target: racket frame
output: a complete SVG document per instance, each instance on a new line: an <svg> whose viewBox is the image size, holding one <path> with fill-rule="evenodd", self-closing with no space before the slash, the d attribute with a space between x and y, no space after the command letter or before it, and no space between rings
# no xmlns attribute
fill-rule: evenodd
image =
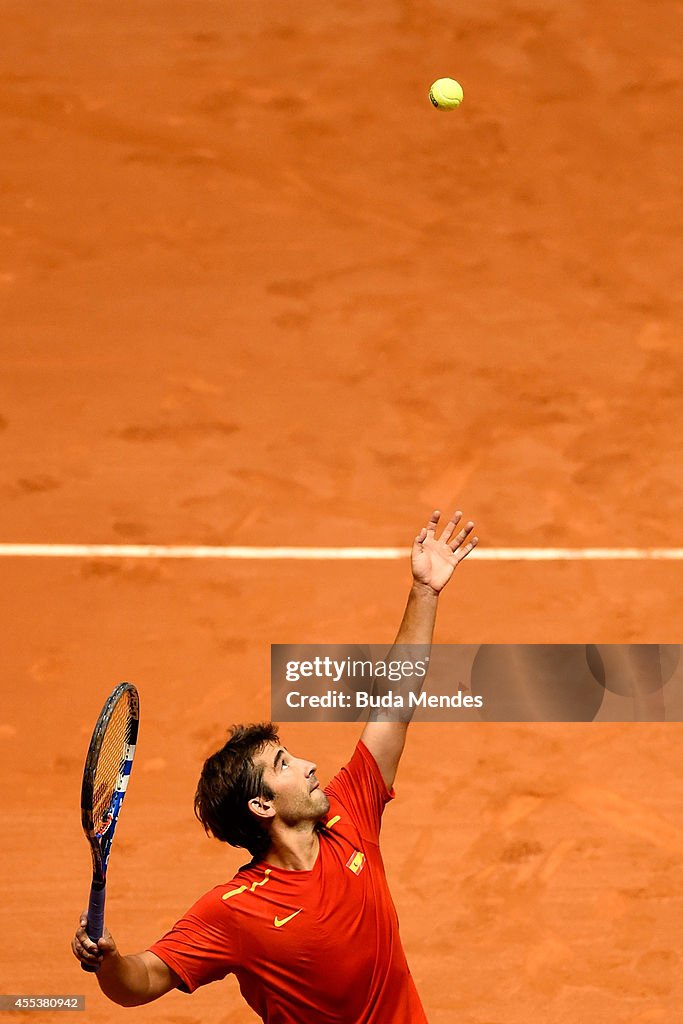
<svg viewBox="0 0 683 1024"><path fill-rule="evenodd" d="M81 823L90 847L92 859L92 879L87 916L87 930L89 938L96 943L103 933L107 866L120 811L128 786L137 740L139 721L139 695L134 685L124 681L114 689L103 706L92 734L85 764L81 792ZM129 694L131 721L129 740L124 750L114 789L104 821L96 823L93 817L93 802L96 771L104 737L116 707L125 694ZM96 971L98 966L81 963L82 969L91 972Z"/></svg>

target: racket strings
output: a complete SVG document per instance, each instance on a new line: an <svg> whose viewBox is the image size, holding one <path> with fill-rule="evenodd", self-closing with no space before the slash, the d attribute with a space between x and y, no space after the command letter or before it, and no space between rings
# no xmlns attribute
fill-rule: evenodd
<svg viewBox="0 0 683 1024"><path fill-rule="evenodd" d="M118 779L124 763L131 738L133 723L128 695L126 694L115 706L103 738L96 769L93 790L93 821L96 828L105 821L108 815Z"/></svg>

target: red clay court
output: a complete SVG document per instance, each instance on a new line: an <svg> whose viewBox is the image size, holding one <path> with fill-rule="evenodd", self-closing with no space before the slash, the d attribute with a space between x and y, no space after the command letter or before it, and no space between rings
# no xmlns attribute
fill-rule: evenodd
<svg viewBox="0 0 683 1024"><path fill-rule="evenodd" d="M683 547L681 297L679 4L486 0L466 8L440 0L345 0L332 6L297 0L279 6L194 0L31 4L10 0L3 5L0 297L2 342L0 542L406 547L432 508L463 507L487 547ZM234 721L268 718L270 643L381 643L395 635L409 583L408 561L245 561L1 558L4 594L0 992L87 994L86 1024L114 1024L125 1017L78 968L68 946L89 885L89 857L78 819L80 778L90 730L105 696L123 678L137 683L142 705L140 748L109 871L108 924L124 952L152 943L208 887L229 877L245 857L205 838L191 811L200 763ZM670 1024L681 1010L682 730L678 723L415 725L398 775L397 800L385 817L383 849L409 962L431 1024ZM443 642L676 643L681 639L680 562L661 561L487 561L474 553L443 598L436 639ZM175 993L133 1015L148 1022L243 1024L254 1020L231 979L189 997ZM289 747L316 760L324 782L350 754L360 728L333 724L283 729ZM443 74L458 78L466 93L459 111L440 114L427 101L428 85Z"/></svg>

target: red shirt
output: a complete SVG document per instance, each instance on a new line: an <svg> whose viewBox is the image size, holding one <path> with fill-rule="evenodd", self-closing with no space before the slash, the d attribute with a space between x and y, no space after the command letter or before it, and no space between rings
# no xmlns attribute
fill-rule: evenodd
<svg viewBox="0 0 683 1024"><path fill-rule="evenodd" d="M308 871L285 870L260 861L244 866L231 881L208 891L162 939L150 947L181 979L187 991L234 973L246 1002L268 1024L428 1024L400 943L397 915L388 888L378 843L383 808L395 793L387 789L376 762L363 743L359 742L352 758L325 789L331 806L320 832L320 851L314 868Z"/></svg>

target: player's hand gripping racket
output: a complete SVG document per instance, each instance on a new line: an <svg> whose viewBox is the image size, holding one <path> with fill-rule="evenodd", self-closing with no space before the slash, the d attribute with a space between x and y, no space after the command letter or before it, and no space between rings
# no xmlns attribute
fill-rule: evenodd
<svg viewBox="0 0 683 1024"><path fill-rule="evenodd" d="M137 738L139 718L139 697L136 689L131 683L120 683L109 696L100 714L91 739L84 770L81 795L81 815L83 828L90 845L93 865L93 874L87 916L87 934L95 944L103 933L106 878L107 865L117 822L130 776ZM91 972L97 971L98 966L81 963L82 969Z"/></svg>

